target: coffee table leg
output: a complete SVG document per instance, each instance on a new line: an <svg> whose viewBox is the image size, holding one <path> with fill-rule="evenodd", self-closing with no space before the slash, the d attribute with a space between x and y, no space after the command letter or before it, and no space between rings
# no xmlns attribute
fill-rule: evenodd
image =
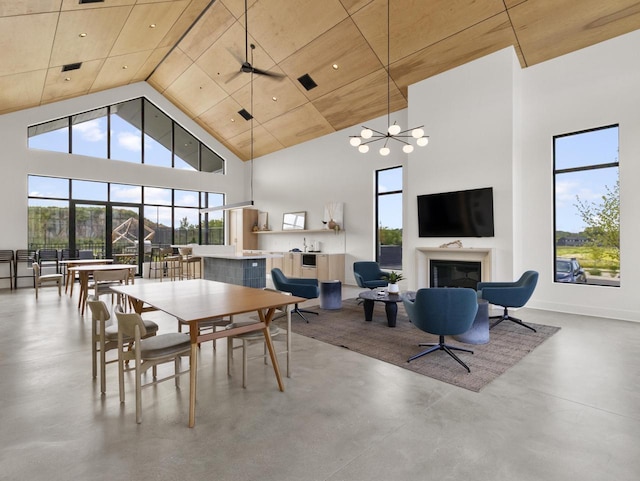
<svg viewBox="0 0 640 481"><path fill-rule="evenodd" d="M388 323L388 327L396 327L397 311L397 302L385 302L385 310L387 318Z"/></svg>
<svg viewBox="0 0 640 481"><path fill-rule="evenodd" d="M373 310L374 306L374 301L366 299L363 302L364 313L365 317L365 321L372 321Z"/></svg>

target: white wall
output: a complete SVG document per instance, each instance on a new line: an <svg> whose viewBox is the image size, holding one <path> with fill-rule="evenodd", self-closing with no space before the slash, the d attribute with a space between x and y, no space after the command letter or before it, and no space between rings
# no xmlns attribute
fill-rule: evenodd
<svg viewBox="0 0 640 481"><path fill-rule="evenodd" d="M540 280L531 306L546 309L640 321L640 305L637 300L640 287L640 278L637 269L640 264L640 250L637 243L640 238L640 224L637 220L637 210L640 205L640 190L637 183L640 178L640 110L640 68L634 59L640 47L640 30L527 69L523 73L522 112L522 130L518 139L522 151L517 164L519 190L517 194L522 205L520 215L523 220L516 239L522 246L522 255L517 258L517 265L520 269L530 267L540 271ZM609 125L619 123L620 196L621 204L621 284L620 288L561 284L553 283L553 256L552 139L554 135Z"/></svg>
<svg viewBox="0 0 640 481"><path fill-rule="evenodd" d="M328 202L344 202L344 231L337 235L331 232L316 234L259 234L259 247L265 250L286 251L296 247L302 249L303 237L319 240L325 253L346 253L345 270L346 283L355 285L352 267L354 261L375 259L375 170L402 165L407 158L400 148L394 148L389 156L382 158L373 147L368 154L362 154L349 144L349 135L358 135L362 126L355 126L254 160L254 196L257 209L268 212L270 225L273 230L281 230L283 212L307 211L307 229L323 229L324 205ZM387 120L386 116L366 122L367 126L381 130L387 130ZM405 110L392 114L391 123L395 120L402 126L407 126Z"/></svg>
<svg viewBox="0 0 640 481"><path fill-rule="evenodd" d="M404 195L405 205L403 240L403 263L411 288L425 287L415 284L417 267L416 248L435 247L459 239L465 248L481 247L493 249L493 279L511 279L513 275L513 198L514 78L519 72L513 70L518 58L510 47L409 87L409 121L411 125L424 123L430 141L426 149L418 149L408 156L408 166L405 173ZM461 190L493 186L495 237L485 238L418 238L417 195Z"/></svg>

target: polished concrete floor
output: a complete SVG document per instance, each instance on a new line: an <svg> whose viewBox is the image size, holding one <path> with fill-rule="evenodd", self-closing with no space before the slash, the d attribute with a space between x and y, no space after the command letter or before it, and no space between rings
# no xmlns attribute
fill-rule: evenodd
<svg viewBox="0 0 640 481"><path fill-rule="evenodd" d="M562 330L479 393L473 393L349 351L294 334L292 377L285 380L286 392L278 392L272 369L255 359L249 367L249 386L241 388L241 362L236 362L232 378L227 377L224 342L215 354L208 344L200 350L196 427L188 429L188 377L179 390L169 381L143 391L143 424L136 424L132 378L127 381L127 403L119 404L116 365L108 366L106 397L99 394L99 383L91 378L90 322L77 311L77 298L59 297L54 288L43 289L37 303L32 288L0 291L0 480L261 480L265 481L412 480L534 481L600 480L637 481L640 477L640 324L527 309L518 312L527 321L561 326ZM176 329L176 321L161 313L148 314L165 332ZM346 298L358 291L346 288Z"/></svg>

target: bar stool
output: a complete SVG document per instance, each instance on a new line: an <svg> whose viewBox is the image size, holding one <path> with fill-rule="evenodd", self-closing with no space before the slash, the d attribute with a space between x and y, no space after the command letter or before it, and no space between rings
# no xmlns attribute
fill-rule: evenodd
<svg viewBox="0 0 640 481"><path fill-rule="evenodd" d="M12 290L13 288L14 266L14 250L0 250L0 264L9 264L8 276L0 277L0 279L9 279L9 283Z"/></svg>
<svg viewBox="0 0 640 481"><path fill-rule="evenodd" d="M180 265L182 279L194 279L202 277L201 272L201 257L196 257L192 256L192 247L180 247L178 250L180 256L180 260L181 266Z"/></svg>

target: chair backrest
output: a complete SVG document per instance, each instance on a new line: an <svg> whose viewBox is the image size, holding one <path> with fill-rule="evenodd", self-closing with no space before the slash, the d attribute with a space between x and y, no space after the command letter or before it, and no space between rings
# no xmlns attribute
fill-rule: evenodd
<svg viewBox="0 0 640 481"><path fill-rule="evenodd" d="M78 258L81 259L94 259L94 255L92 250L79 250L78 253Z"/></svg>
<svg viewBox="0 0 640 481"><path fill-rule="evenodd" d="M461 334L469 330L473 323L478 309L476 291L469 288L425 288L417 290L414 302L403 298L404 306L413 324L423 331L438 335L454 335Z"/></svg>
<svg viewBox="0 0 640 481"><path fill-rule="evenodd" d="M116 317L118 321L118 331L123 334L123 337L135 338L135 334L136 326L138 326L140 338L145 337L147 333L144 323L140 315L134 312L128 313L123 312L121 306L116 306L115 311Z"/></svg>
<svg viewBox="0 0 640 481"><path fill-rule="evenodd" d="M14 259L14 254L13 250L0 250L0 262L12 262Z"/></svg>
<svg viewBox="0 0 640 481"><path fill-rule="evenodd" d="M478 295L493 304L508 307L521 307L525 305L532 295L536 287L539 275L536 271L530 270L523 273L517 281L513 282L484 282L478 283Z"/></svg>
<svg viewBox="0 0 640 481"><path fill-rule="evenodd" d="M58 251L55 249L41 249L39 250L38 251L38 259L41 261L58 261Z"/></svg>
<svg viewBox="0 0 640 481"><path fill-rule="evenodd" d="M93 276L96 283L105 282L114 282L119 281L124 284L127 284L129 279L129 269L119 269L115 270L96 270L93 272Z"/></svg>
<svg viewBox="0 0 640 481"><path fill-rule="evenodd" d="M38 281L40 277L40 267L38 263L37 262L33 262L32 265L34 276L36 281Z"/></svg>
<svg viewBox="0 0 640 481"><path fill-rule="evenodd" d="M272 281L275 287L279 291L285 290L284 288L288 281L288 278L284 274L279 268L273 268L271 271Z"/></svg>
<svg viewBox="0 0 640 481"><path fill-rule="evenodd" d="M87 302L92 313L93 320L94 322L99 320L106 323L106 325L110 325L110 315L109 310L104 302L100 300L94 296L90 296L87 298Z"/></svg>
<svg viewBox="0 0 640 481"><path fill-rule="evenodd" d="M79 250L77 249L62 249L60 252L60 259L63 260L67 260L78 259L79 255Z"/></svg>
<svg viewBox="0 0 640 481"><path fill-rule="evenodd" d="M372 289L374 288L386 286L387 280L382 277L388 274L388 272L381 270L379 264L374 261L358 261L353 263L354 276L359 287Z"/></svg>

